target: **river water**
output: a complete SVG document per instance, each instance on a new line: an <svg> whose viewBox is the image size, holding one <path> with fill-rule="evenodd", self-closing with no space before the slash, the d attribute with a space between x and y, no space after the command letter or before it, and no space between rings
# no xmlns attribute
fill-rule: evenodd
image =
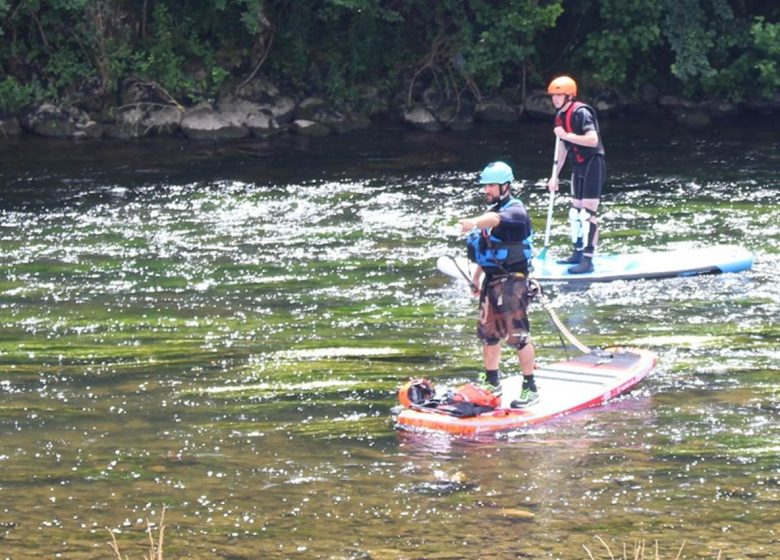
<svg viewBox="0 0 780 560"><path fill-rule="evenodd" d="M203 559L589 558L607 558L633 552L637 541L667 557L736 558L780 558L780 289L776 280L780 266L780 142L775 121L724 125L701 131L678 129L672 122L604 122L610 179L601 210L604 252L639 251L737 242L755 253L754 269L740 274L548 288L557 312L577 337L590 346L635 345L656 351L659 367L638 389L614 403L535 428L478 440L400 433L391 420L397 386L421 374L441 383L462 381L479 373L480 350L474 336L475 303L460 285L435 272L435 257L464 251L452 228L457 219L484 209L475 175L486 162L501 158L513 164L537 230L543 232L547 198L540 183L550 170L553 141L548 125L479 128L466 133L428 134L391 128L320 140L282 139L271 145L246 142L215 145L174 141L76 144L28 140L6 141L0 154L0 431L0 559L112 558L111 530L124 558L148 555L147 521L157 531L165 508L164 557ZM569 355L540 306L530 315L540 363ZM566 204L557 205L552 252L566 252ZM507 356L504 371L517 368Z"/></svg>

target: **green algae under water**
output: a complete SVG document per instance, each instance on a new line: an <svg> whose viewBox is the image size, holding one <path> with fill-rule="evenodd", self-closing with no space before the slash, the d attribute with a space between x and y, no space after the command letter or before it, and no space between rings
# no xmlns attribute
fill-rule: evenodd
<svg viewBox="0 0 780 560"><path fill-rule="evenodd" d="M165 558L460 558L465 556L585 558L583 544L596 551L598 534L617 550L636 539L654 540L671 556L685 540L688 553L700 556L771 558L780 555L780 327L778 169L780 149L774 126L712 131L710 138L668 126L651 132L627 122L605 124L610 180L602 208L602 248L609 253L737 242L756 254L754 270L740 274L549 288L557 312L582 341L593 346L640 345L659 353L658 371L620 401L529 430L476 440L396 432L391 421L397 386L419 374L441 382L464 380L479 372L480 352L474 337L475 303L460 286L434 271L436 256L463 250L452 230L456 219L484 208L472 179L485 162L503 158L514 165L538 231L543 231L547 197L538 184L548 170L549 127L486 128L466 134L431 135L398 131L368 131L322 143L198 145L183 143L100 144L8 143L2 158L0 205L0 430L0 558L111 558L107 528L114 531L124 554L139 558L147 551L146 520L156 521L166 506ZM540 307L531 317L541 363L565 356L557 334ZM566 250L565 204L558 204L552 250Z"/></svg>

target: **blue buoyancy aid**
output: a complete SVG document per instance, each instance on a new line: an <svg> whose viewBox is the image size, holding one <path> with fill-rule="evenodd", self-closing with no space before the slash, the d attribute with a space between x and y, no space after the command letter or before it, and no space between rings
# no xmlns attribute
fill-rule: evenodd
<svg viewBox="0 0 780 560"><path fill-rule="evenodd" d="M510 197L508 200L496 206L492 211L502 212L513 206L518 206L520 220L516 222L503 220L500 226L481 230L476 229L469 233L466 240L469 260L480 265L485 272L491 274L514 272L527 272L530 267L533 252L532 245L533 236L529 219L521 202Z"/></svg>

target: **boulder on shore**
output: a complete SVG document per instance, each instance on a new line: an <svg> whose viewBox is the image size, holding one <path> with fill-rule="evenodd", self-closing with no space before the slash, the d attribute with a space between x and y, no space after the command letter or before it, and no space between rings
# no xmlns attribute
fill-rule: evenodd
<svg viewBox="0 0 780 560"><path fill-rule="evenodd" d="M182 108L170 105L163 105L155 103L138 102L121 107L117 112L116 120L106 126L106 136L119 139L127 139L151 136L170 136L178 133L184 112Z"/></svg>
<svg viewBox="0 0 780 560"><path fill-rule="evenodd" d="M431 110L422 105L417 104L403 112L403 121L414 128L430 132L434 132L442 130L442 127Z"/></svg>
<svg viewBox="0 0 780 560"><path fill-rule="evenodd" d="M0 135L7 137L14 135L14 136L22 133L22 129L18 119L14 116L10 115L2 115L0 118Z"/></svg>
<svg viewBox="0 0 780 560"><path fill-rule="evenodd" d="M297 119L292 122L290 126L291 131L302 136L307 136L311 137L318 136L325 136L330 134L331 130L324 124L314 121L302 119Z"/></svg>
<svg viewBox="0 0 780 560"><path fill-rule="evenodd" d="M550 95L545 90L537 90L530 93L523 101L523 110L530 117L551 122L556 112L555 108L552 104Z"/></svg>
<svg viewBox="0 0 780 560"><path fill-rule="evenodd" d="M20 121L21 128L39 136L52 138L73 139L102 136L103 131L102 127L89 118L85 112L73 107L67 109L50 103L43 103L37 107L31 108L23 112Z"/></svg>
<svg viewBox="0 0 780 560"><path fill-rule="evenodd" d="M242 138L249 136L250 132L246 127L232 123L218 112L208 103L201 103L186 111L182 118L180 126L184 135L191 139L204 140L216 140Z"/></svg>
<svg viewBox="0 0 780 560"><path fill-rule="evenodd" d="M227 113L235 110L245 112L249 116L263 112L269 113L280 124L286 124L292 122L297 105L293 98L283 95L275 85L267 80L260 78L256 78L248 82L237 84L230 82L225 85L220 93L216 106L221 113Z"/></svg>
<svg viewBox="0 0 780 560"><path fill-rule="evenodd" d="M500 98L479 101L475 108L475 119L484 122L490 122L497 123L502 122L506 123L519 121L520 113L516 108Z"/></svg>

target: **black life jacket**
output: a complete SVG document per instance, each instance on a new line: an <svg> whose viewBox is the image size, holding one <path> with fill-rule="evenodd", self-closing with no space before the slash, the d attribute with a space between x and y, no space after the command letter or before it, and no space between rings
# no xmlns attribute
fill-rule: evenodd
<svg viewBox="0 0 780 560"><path fill-rule="evenodd" d="M604 155L605 153L601 138L597 116L595 110L590 106L584 103L577 101L573 101L565 112L559 111L555 117L555 126L562 126L566 132L573 132L577 134L584 134L583 130L574 130L574 114L579 108L584 108L590 112L593 117L594 122L599 138L599 144L595 147L588 147L565 141L567 148L572 152L577 163L583 163L592 156L596 154Z"/></svg>

